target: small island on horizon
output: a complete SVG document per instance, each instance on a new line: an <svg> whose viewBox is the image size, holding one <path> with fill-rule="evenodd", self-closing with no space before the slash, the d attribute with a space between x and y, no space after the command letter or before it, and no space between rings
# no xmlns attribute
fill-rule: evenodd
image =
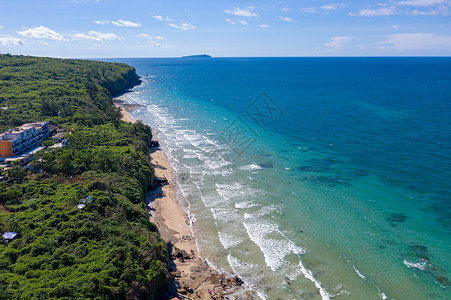
<svg viewBox="0 0 451 300"><path fill-rule="evenodd" d="M202 55L194 55L182 56L182 58L213 58L209 55L205 54L200 54Z"/></svg>

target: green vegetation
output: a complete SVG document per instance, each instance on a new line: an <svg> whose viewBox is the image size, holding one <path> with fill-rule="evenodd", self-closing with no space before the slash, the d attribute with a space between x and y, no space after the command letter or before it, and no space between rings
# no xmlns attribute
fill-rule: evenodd
<svg viewBox="0 0 451 300"><path fill-rule="evenodd" d="M97 61L43 58L24 56L0 55L0 106L4 108L0 110L0 128L4 129L10 126L15 126L34 121L42 116L53 117L72 117L76 120L83 119L88 125L103 124L107 117L112 118L116 113L111 101L111 96L123 92L128 88L139 83L139 79L136 74L134 68L124 64L99 62Z"/></svg>
<svg viewBox="0 0 451 300"><path fill-rule="evenodd" d="M123 91L137 80L134 70L127 65L76 60L68 60L0 55L0 96L3 100L2 106L16 107L17 109L3 111L0 120L1 126L8 127L26 122L47 119L68 131L69 146L38 152L30 169L24 169L17 165L2 174L10 180L0 183L0 232L14 231L20 234L13 242L0 241L0 299L46 299L50 298L73 299L89 298L96 299L155 299L166 290L169 279L167 269L167 248L156 232L155 225L148 221L143 199L149 183L153 180L153 171L147 155L152 135L149 127L139 122L131 124L120 121L120 112L112 107L111 94ZM69 106L71 113L60 117L55 116L55 111ZM43 109L43 102L48 101L50 109ZM76 206L83 202L86 206L81 209ZM42 109L31 113L31 109L37 107ZM92 195L90 200L80 200Z"/></svg>

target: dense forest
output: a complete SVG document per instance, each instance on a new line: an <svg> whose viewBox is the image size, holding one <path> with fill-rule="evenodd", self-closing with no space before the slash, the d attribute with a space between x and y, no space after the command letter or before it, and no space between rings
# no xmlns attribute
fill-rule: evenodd
<svg viewBox="0 0 451 300"><path fill-rule="evenodd" d="M131 124L120 121L120 111L113 106L111 96L124 91L140 81L133 68L124 64L107 63L92 61L28 57L22 56L0 55L0 98L2 109L0 113L0 126L5 129L27 122L46 120L66 130L69 143L64 147L37 152L30 168L15 165L1 174L7 179L0 183L0 232L16 231L19 237L10 242L0 239L0 299L42 299L55 298L76 299L80 298L103 299L158 299L166 289L169 279L166 267L167 261L167 248L156 232L155 225L149 222L145 209L144 196L153 177L153 171L147 155L152 136L150 128L140 122ZM85 204L83 208L76 207L81 203Z"/></svg>
<svg viewBox="0 0 451 300"><path fill-rule="evenodd" d="M110 63L95 61L30 57L26 56L16 56L8 55L0 55L0 112L0 128L5 128L9 126L17 126L27 122L31 122L43 116L80 119L89 125L102 124L116 114L111 101L111 96L123 92L128 88L139 83L139 79L133 68L125 64Z"/></svg>

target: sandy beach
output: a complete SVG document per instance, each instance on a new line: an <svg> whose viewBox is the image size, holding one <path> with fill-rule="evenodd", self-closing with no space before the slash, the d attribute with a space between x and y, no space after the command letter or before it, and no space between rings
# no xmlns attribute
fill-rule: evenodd
<svg viewBox="0 0 451 300"><path fill-rule="evenodd" d="M169 298L176 297L183 299L253 299L245 291L239 278L229 275L220 274L199 257L195 241L189 226L190 218L180 204L176 197L176 189L174 173L164 152L158 146L151 148L149 157L155 169L155 177L168 180L166 184L158 185L153 191L149 191L146 200L148 206L149 220L156 224L162 238L168 246L169 257L170 261L168 268L174 279L169 292ZM123 105L115 102L116 106L122 108L123 121L134 123L135 121Z"/></svg>
<svg viewBox="0 0 451 300"><path fill-rule="evenodd" d="M134 123L136 122L134 118L131 116L127 110L127 107L120 101L116 99L113 99L113 102L116 107L121 108L122 117L122 121L124 121L130 123Z"/></svg>

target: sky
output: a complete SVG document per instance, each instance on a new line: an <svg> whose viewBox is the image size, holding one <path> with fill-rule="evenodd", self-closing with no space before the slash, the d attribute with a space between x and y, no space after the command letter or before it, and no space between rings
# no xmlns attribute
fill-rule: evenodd
<svg viewBox="0 0 451 300"><path fill-rule="evenodd" d="M243 1L126 0L0 0L0 53L73 58L175 57L205 53L217 57L284 57L307 56L451 56L451 0L390 0L368 1L289 0L277 1L266 0L254 1Z"/></svg>

